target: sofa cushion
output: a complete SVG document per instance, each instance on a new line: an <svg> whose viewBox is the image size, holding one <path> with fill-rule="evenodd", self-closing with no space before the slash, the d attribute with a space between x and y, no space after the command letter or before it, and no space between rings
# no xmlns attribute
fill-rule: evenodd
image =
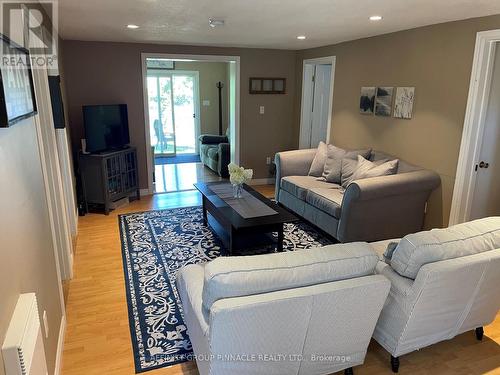
<svg viewBox="0 0 500 375"><path fill-rule="evenodd" d="M340 186L336 184L329 183L318 179L312 176L288 176L281 179L280 186L281 188L289 193L302 200L306 200L307 191L313 188L317 188L338 189Z"/></svg>
<svg viewBox="0 0 500 375"><path fill-rule="evenodd" d="M320 177L322 176L325 163L325 162L327 158L327 146L325 142L321 141L318 146L315 156L313 160L308 174L309 176Z"/></svg>
<svg viewBox="0 0 500 375"><path fill-rule="evenodd" d="M371 149L362 150L358 150L348 151L338 147L332 145L328 145L327 158L324 167L323 176L327 181L340 184L341 180L341 176L342 160L344 158L354 159L356 160L359 155L363 156L365 159L370 157Z"/></svg>
<svg viewBox="0 0 500 375"><path fill-rule="evenodd" d="M393 253L391 261L391 267L402 276L415 279L421 267L429 263L471 255L491 250L500 249L500 217L490 217L453 226L443 229L435 229L408 235L401 240Z"/></svg>
<svg viewBox="0 0 500 375"><path fill-rule="evenodd" d="M214 160L218 160L219 155L218 154L218 147L209 147L207 151L207 155L210 159Z"/></svg>
<svg viewBox="0 0 500 375"><path fill-rule="evenodd" d="M339 189L314 188L309 190L306 196L306 202L320 210L328 214L337 218L340 218L342 200L343 198L343 192Z"/></svg>
<svg viewBox="0 0 500 375"><path fill-rule="evenodd" d="M319 248L280 253L253 256L221 257L209 262L205 267L205 273L203 291L203 305L205 309L209 310L213 303L220 299L258 294L313 285L323 283L359 277L373 274L379 258L368 243L351 243L331 245Z"/></svg>
<svg viewBox="0 0 500 375"><path fill-rule="evenodd" d="M381 162L379 161L385 162L387 161L396 159L398 157L379 151L377 151L373 150L370 159L370 161L377 162ZM412 172L420 170L424 169L423 168L410 164L400 159L399 160L397 171L397 173L403 173Z"/></svg>

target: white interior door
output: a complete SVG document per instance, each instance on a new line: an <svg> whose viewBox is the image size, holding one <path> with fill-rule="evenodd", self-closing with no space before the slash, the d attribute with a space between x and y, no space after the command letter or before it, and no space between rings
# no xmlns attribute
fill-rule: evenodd
<svg viewBox="0 0 500 375"><path fill-rule="evenodd" d="M331 80L331 65L316 65L315 70L314 88L312 112L310 147L317 147L320 141L326 141L328 128L327 130L329 111L330 86Z"/></svg>
<svg viewBox="0 0 500 375"><path fill-rule="evenodd" d="M311 133L312 121L312 111L314 91L314 80L315 64L307 64L304 66L303 79L302 110L301 121L299 144L299 148L304 149L310 148Z"/></svg>
<svg viewBox="0 0 500 375"><path fill-rule="evenodd" d="M490 216L496 216L500 215L500 112L500 50L498 43L495 54L495 61L491 78L491 87L485 119L485 124L483 138L479 160L477 160L475 169L477 174L476 181L471 209L471 219L475 219Z"/></svg>
<svg viewBox="0 0 500 375"><path fill-rule="evenodd" d="M306 64L304 67L301 124L299 146L301 148L315 148L320 141L327 141L328 130L331 105L330 100L331 100L332 64Z"/></svg>

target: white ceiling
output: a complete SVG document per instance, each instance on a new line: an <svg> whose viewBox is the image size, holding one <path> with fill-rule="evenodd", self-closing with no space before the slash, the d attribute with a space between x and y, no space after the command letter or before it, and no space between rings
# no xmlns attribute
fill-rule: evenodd
<svg viewBox="0 0 500 375"><path fill-rule="evenodd" d="M437 23L500 13L500 0L286 0L59 0L59 29L63 39L102 41L145 42L179 44L297 49L309 48ZM208 26L209 17L225 19L226 24L222 27L213 29ZM377 14L385 17L381 22L370 22L367 17ZM138 30L129 30L124 26L131 23L141 25ZM308 39L301 41L295 39L299 35L306 35Z"/></svg>

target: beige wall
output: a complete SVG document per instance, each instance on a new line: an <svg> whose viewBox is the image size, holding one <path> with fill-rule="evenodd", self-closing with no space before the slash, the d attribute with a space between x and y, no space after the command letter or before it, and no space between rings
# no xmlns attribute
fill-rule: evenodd
<svg viewBox="0 0 500 375"><path fill-rule="evenodd" d="M30 118L5 129L0 129L0 175L2 179L0 186L0 197L2 197L0 205L0 240L0 344L4 341L6 331L20 293L33 292L37 293L40 315L46 310L49 321L50 336L44 343L50 373L54 373L57 343L62 313L60 304L56 264L52 242L47 203L45 197L45 190L42 173L34 118ZM0 355L0 374L4 374L3 362Z"/></svg>
<svg viewBox="0 0 500 375"><path fill-rule="evenodd" d="M410 162L436 171L442 178L442 187L433 194L429 203L426 227L447 225L448 221L468 92L476 33L480 31L500 28L500 15L493 16L441 24L343 43L336 45L301 51L297 53L297 67L302 66L302 59L333 55L337 56L336 65L331 142L344 147L371 147L391 153ZM360 86L416 86L416 92L413 119L409 120L361 115L359 111ZM297 72L296 102L300 104L301 82L301 67ZM297 106L295 116L295 133L298 138L301 106Z"/></svg>
<svg viewBox="0 0 500 375"><path fill-rule="evenodd" d="M227 80L228 76L228 63L220 62L175 62L175 70L194 71L199 72L200 116L200 134L218 134L219 130L218 89L216 85L219 81L223 83L222 95L223 133L226 129L228 124L228 115L227 106L228 102L227 91L229 81ZM203 106L203 100L209 100L210 106Z"/></svg>
<svg viewBox="0 0 500 375"><path fill-rule="evenodd" d="M278 151L297 147L297 138L293 130L293 107L295 99L295 52L280 50L177 46L148 44L99 42L63 41L63 59L65 74L65 81L69 105L69 119L74 150L79 150L79 141L83 136L81 106L87 104L128 103L131 143L137 147L140 167L139 176L141 188L147 188L147 183L143 92L141 70L141 52L152 53L207 54L219 55L240 56L241 80L241 111L240 115L241 127L241 164L248 168L253 168L256 178L268 177L268 167L266 163L266 156L272 156ZM287 78L287 95L250 95L248 85L250 76L274 76ZM259 115L259 105L264 105L266 109L265 115Z"/></svg>

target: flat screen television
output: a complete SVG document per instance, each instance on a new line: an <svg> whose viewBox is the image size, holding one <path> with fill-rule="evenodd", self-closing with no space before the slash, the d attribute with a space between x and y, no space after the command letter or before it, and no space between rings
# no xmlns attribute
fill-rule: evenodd
<svg viewBox="0 0 500 375"><path fill-rule="evenodd" d="M121 149L127 146L130 142L128 126L128 113L126 104L118 104L116 105L95 105L83 106L83 113L87 152L94 153L112 150Z"/></svg>

